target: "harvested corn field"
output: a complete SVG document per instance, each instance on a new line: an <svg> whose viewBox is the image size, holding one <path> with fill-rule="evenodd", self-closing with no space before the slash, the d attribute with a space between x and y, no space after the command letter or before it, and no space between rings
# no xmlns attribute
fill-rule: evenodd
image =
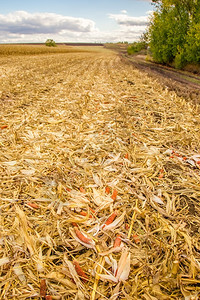
<svg viewBox="0 0 200 300"><path fill-rule="evenodd" d="M199 109L165 88L128 64L124 64L116 53L100 48L88 52L38 55L32 56L4 56L0 58L0 74L1 78L0 93L0 136L1 218L0 257L1 299L142 299L146 300L167 299L197 299L200 291L200 242L199 238L200 210L200 173L199 130L200 124Z"/></svg>

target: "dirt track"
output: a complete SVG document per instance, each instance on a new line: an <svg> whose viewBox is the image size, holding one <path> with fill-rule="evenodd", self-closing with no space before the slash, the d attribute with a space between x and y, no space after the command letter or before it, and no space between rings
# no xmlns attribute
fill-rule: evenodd
<svg viewBox="0 0 200 300"><path fill-rule="evenodd" d="M198 104L200 103L200 75L195 75L189 72L176 70L172 68L164 66L145 60L146 56L140 55L129 56L124 53L123 57L125 57L125 61L130 62L133 66L159 81L162 85L167 87L171 90L175 91L180 97L184 97L185 99L192 100L193 103Z"/></svg>
<svg viewBox="0 0 200 300"><path fill-rule="evenodd" d="M198 108L181 98L154 79L139 71L131 64L125 63L118 54L97 47L88 53L56 54L0 58L0 179L1 236L0 243L0 268L1 287L0 296L4 299L39 299L41 278L47 281L47 293L55 299L109 299L116 293L112 299L131 299L136 300L163 299L182 299L199 293L200 249L199 231L200 225L200 173L199 160L200 120ZM130 270L124 280L119 282L118 273L108 265L120 262L122 248L105 259L103 253L112 249L117 234L121 235L125 251L131 255ZM73 266L69 268L71 261L75 258L88 276L86 282L72 275ZM79 242L73 236L76 226L87 235L95 246L90 248ZM110 230L104 231L102 226L115 209L121 221ZM120 271L129 270L126 260ZM110 278L98 277L100 272ZM104 264L105 269L98 267Z"/></svg>

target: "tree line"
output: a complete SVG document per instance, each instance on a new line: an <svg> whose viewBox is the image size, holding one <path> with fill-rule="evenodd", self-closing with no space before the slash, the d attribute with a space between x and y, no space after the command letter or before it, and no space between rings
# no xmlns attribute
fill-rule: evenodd
<svg viewBox="0 0 200 300"><path fill-rule="evenodd" d="M149 46L154 60L160 63L164 63L168 64L174 62L176 68L181 68L188 63L200 63L200 0L161 0L163 1L153 0L154 4L156 8L148 29Z"/></svg>
<svg viewBox="0 0 200 300"><path fill-rule="evenodd" d="M200 0L152 0L153 5L155 6L155 10L149 24L147 32L143 36L142 40L146 42L149 48L154 61L164 64L173 64L177 68L183 68L186 64L193 63L200 64Z"/></svg>

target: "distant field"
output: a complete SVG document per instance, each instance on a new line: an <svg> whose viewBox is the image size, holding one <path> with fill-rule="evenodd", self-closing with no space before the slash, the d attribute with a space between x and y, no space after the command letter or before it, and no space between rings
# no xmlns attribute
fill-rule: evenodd
<svg viewBox="0 0 200 300"><path fill-rule="evenodd" d="M124 43L109 43L105 44L105 47L108 49L110 49L118 52L127 54L127 52L128 44Z"/></svg>
<svg viewBox="0 0 200 300"><path fill-rule="evenodd" d="M0 45L0 56L7 55L35 55L40 54L59 53L64 53L83 52L88 52L93 51L92 48L94 47L90 46L77 46L59 45L56 47L48 47L44 45L26 45L14 44L16 45L2 44L4 45ZM95 46L95 49L97 52L99 48L102 48L98 46Z"/></svg>

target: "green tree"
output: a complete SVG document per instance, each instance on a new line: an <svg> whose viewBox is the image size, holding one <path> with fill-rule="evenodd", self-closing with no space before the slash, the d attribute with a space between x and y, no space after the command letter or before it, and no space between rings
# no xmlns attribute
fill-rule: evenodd
<svg viewBox="0 0 200 300"><path fill-rule="evenodd" d="M167 63L175 62L176 67L181 68L188 61L199 61L199 51L200 43L199 39L200 9L200 0L152 0L155 6L156 10L152 18L149 28L148 33L150 49L154 60L160 63Z"/></svg>
<svg viewBox="0 0 200 300"><path fill-rule="evenodd" d="M158 11L155 12L149 28L150 43L150 47L154 60L160 63L171 63L174 59L177 53L178 47L182 48L185 42L185 38L189 25L190 19L189 21L189 16L186 11L184 7L181 9L173 5L166 5L164 4L159 7Z"/></svg>
<svg viewBox="0 0 200 300"><path fill-rule="evenodd" d="M197 23L192 25L188 33L185 46L185 55L188 62L200 63L200 23Z"/></svg>
<svg viewBox="0 0 200 300"><path fill-rule="evenodd" d="M56 47L56 44L54 40L52 39L47 39L45 43L46 46L51 47Z"/></svg>

